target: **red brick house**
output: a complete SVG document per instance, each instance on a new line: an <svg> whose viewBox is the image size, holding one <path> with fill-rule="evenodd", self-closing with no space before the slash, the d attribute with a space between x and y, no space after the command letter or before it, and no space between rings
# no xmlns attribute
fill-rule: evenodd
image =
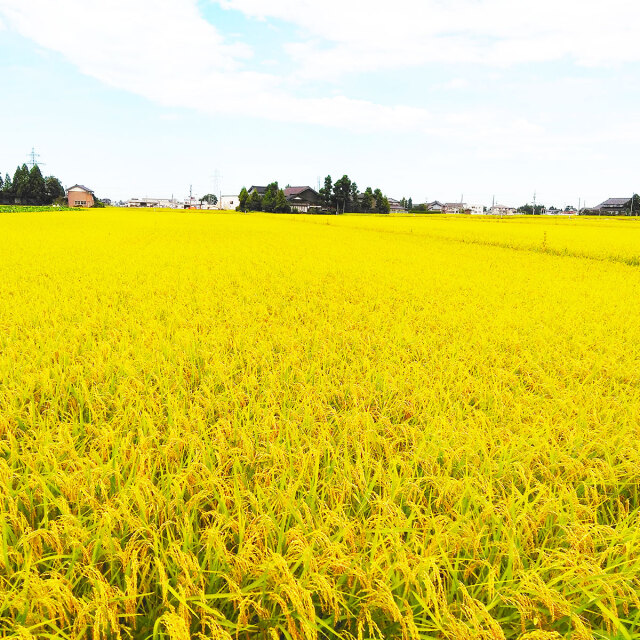
<svg viewBox="0 0 640 640"><path fill-rule="evenodd" d="M71 207L90 207L94 205L94 192L86 187L85 186L76 184L67 190L68 206Z"/></svg>

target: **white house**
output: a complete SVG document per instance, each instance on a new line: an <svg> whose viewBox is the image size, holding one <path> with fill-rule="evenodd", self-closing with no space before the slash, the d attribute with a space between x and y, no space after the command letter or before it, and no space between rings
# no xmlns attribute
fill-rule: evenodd
<svg viewBox="0 0 640 640"><path fill-rule="evenodd" d="M151 207L158 208L176 208L180 206L177 200L164 198L155 198L147 197L145 198L132 198L126 201L125 205L126 207L141 208Z"/></svg>
<svg viewBox="0 0 640 640"><path fill-rule="evenodd" d="M427 211L435 211L442 212L444 205L444 204L439 201L436 201L438 200L427 203L426 202L426 207Z"/></svg>
<svg viewBox="0 0 640 640"><path fill-rule="evenodd" d="M221 195L218 208L222 210L228 210L235 211L239 204L239 195Z"/></svg>
<svg viewBox="0 0 640 640"><path fill-rule="evenodd" d="M473 205L469 205L468 208L470 211L472 215L483 215L484 213L484 209L483 205L479 205L475 204Z"/></svg>

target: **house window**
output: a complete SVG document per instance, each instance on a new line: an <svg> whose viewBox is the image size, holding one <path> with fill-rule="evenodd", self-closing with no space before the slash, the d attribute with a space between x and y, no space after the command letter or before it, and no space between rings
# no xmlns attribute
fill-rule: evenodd
<svg viewBox="0 0 640 640"><path fill-rule="evenodd" d="M85 201L79 200L81 201L77 200L76 199L74 207L75 206L83 206L85 205Z"/></svg>

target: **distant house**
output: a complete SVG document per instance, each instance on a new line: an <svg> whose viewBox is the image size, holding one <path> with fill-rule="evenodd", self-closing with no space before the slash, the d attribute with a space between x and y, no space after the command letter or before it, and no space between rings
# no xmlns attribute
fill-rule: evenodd
<svg viewBox="0 0 640 640"><path fill-rule="evenodd" d="M494 204L491 208L489 212L492 215L516 215L516 208L503 205L499 205Z"/></svg>
<svg viewBox="0 0 640 640"><path fill-rule="evenodd" d="M220 210L236 210L240 203L239 200L239 195L222 195L220 199L219 206Z"/></svg>
<svg viewBox="0 0 640 640"><path fill-rule="evenodd" d="M438 201L431 201L433 202L426 203L426 207L427 211L435 211L442 212L444 207L444 204Z"/></svg>
<svg viewBox="0 0 640 640"><path fill-rule="evenodd" d="M94 192L86 187L85 186L76 184L68 189L67 190L68 207L91 207L95 204Z"/></svg>
<svg viewBox="0 0 640 640"><path fill-rule="evenodd" d="M132 198L126 201L125 206L132 208L176 208L180 206L177 200L164 198L158 198L147 197L143 198Z"/></svg>
<svg viewBox="0 0 640 640"><path fill-rule="evenodd" d="M405 206L403 206L401 202L395 199L391 198L387 198L389 205L389 209L391 213L406 213L407 210Z"/></svg>
<svg viewBox="0 0 640 640"><path fill-rule="evenodd" d="M587 210L588 213L611 215L624 215L631 207L631 198L610 198L591 209Z"/></svg>
<svg viewBox="0 0 640 640"><path fill-rule="evenodd" d="M484 209L483 205L479 205L475 204L477 205L469 205L468 210L470 211L471 215L483 215L484 213Z"/></svg>
<svg viewBox="0 0 640 640"><path fill-rule="evenodd" d="M248 191L248 194L251 195L256 192L261 197L265 195L267 188L266 186L254 186L252 185Z"/></svg>
<svg viewBox="0 0 640 640"><path fill-rule="evenodd" d="M560 209L558 209L554 207L551 207L546 210L545 214L548 215L560 215L564 212Z"/></svg>
<svg viewBox="0 0 640 640"><path fill-rule="evenodd" d="M446 214L453 214L464 213L467 208L466 203L458 202L460 203L444 203L442 211Z"/></svg>
<svg viewBox="0 0 640 640"><path fill-rule="evenodd" d="M293 212L306 213L312 210L320 210L322 203L322 198L318 192L308 186L298 186L294 187L286 187L284 190L285 197Z"/></svg>

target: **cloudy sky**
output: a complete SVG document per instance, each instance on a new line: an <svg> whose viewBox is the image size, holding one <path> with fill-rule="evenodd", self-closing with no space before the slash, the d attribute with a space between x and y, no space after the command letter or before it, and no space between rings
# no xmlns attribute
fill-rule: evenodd
<svg viewBox="0 0 640 640"><path fill-rule="evenodd" d="M379 186L391 197L412 196L415 202L433 199L489 204L494 196L500 203L518 205L536 199L549 205L591 204L640 189L640 50L638 34L640 2L633 0L323 0L0 0L0 171L12 173L33 145L41 153L44 172L56 174L68 186L76 182L88 185L103 197L186 196L192 183L194 193L213 192L216 172L222 193L236 193L241 186L269 182L316 185L318 178L348 174L360 187Z"/></svg>

